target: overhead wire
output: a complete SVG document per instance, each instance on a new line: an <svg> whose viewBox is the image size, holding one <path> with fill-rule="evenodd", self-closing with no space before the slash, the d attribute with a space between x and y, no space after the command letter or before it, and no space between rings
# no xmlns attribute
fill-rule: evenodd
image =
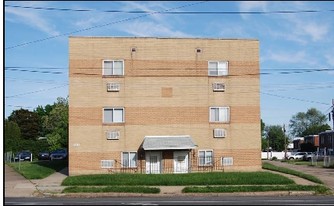
<svg viewBox="0 0 334 206"><path fill-rule="evenodd" d="M13 49L17 47L25 46L31 44L40 42L56 38L64 36L68 36L77 33L103 27L112 25L133 20L160 13L177 9L188 7L207 2L205 1L200 1L202 2L197 2L184 5L168 9L166 9L162 11L156 11L144 14L139 16L133 17L128 18L115 21L100 25L97 25L90 27L74 31L56 35L45 38L35 40L28 42L23 43L12 46L6 47L5 50L8 50Z"/></svg>
<svg viewBox="0 0 334 206"><path fill-rule="evenodd" d="M308 13L333 12L334 11L333 9L330 9L326 10L287 10L265 11L163 11L159 13L164 14L179 14L177 15L186 14L195 15L202 14L206 15L215 14L225 14L229 15L238 14L236 15L243 14L256 14L254 15L261 14L259 15L266 14L287 14ZM107 10L85 9L76 9L68 8L46 7L39 7L27 6L13 5L5 4L5 7L17 8L26 9L42 10L53 11L77 12L93 12L114 13L139 14L146 14L151 13L151 11L135 10Z"/></svg>

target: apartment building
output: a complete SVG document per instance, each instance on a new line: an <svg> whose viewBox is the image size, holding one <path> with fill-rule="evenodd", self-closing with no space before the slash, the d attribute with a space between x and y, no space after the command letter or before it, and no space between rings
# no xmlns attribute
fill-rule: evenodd
<svg viewBox="0 0 334 206"><path fill-rule="evenodd" d="M206 171L257 171L261 169L260 99L259 58L259 40L245 39L174 38L128 37L69 37L69 175L127 172L138 173L184 173Z"/></svg>

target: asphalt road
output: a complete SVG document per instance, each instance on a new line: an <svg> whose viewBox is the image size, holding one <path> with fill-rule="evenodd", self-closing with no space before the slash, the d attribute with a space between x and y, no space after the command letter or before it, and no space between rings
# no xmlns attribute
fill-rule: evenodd
<svg viewBox="0 0 334 206"><path fill-rule="evenodd" d="M5 198L5 205L20 205L29 203L29 205L334 205L334 196L231 196L221 195L217 196L213 196L194 196L148 197L117 197L89 198L81 197L71 198L65 197L43 198Z"/></svg>

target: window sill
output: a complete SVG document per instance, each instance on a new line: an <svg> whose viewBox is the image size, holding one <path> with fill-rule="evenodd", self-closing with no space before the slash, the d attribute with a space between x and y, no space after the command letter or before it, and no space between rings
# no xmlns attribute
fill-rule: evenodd
<svg viewBox="0 0 334 206"><path fill-rule="evenodd" d="M118 123L102 123L103 126L124 126L125 124L125 122L122 122Z"/></svg>
<svg viewBox="0 0 334 206"><path fill-rule="evenodd" d="M125 75L102 75L102 78L124 78Z"/></svg>

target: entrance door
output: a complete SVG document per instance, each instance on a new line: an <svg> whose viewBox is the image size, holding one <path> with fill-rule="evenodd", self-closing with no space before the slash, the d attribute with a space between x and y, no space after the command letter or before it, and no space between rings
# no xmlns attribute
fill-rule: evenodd
<svg viewBox="0 0 334 206"><path fill-rule="evenodd" d="M174 173L188 173L188 152L186 151L175 151L173 157L174 155Z"/></svg>
<svg viewBox="0 0 334 206"><path fill-rule="evenodd" d="M146 174L157 174L161 173L161 152L146 152Z"/></svg>

